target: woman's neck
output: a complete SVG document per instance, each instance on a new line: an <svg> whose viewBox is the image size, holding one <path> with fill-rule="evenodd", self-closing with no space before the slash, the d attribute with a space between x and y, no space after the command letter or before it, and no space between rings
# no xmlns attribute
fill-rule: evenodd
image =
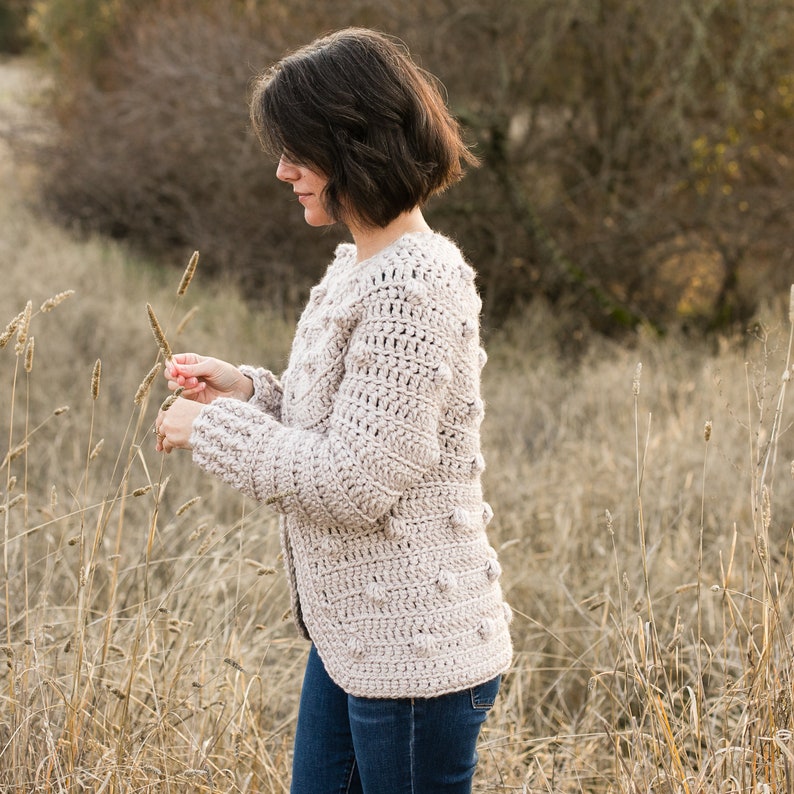
<svg viewBox="0 0 794 794"><path fill-rule="evenodd" d="M427 232L431 230L423 216L421 209L418 207L400 215L385 227L367 228L349 227L356 246L357 256L357 262L361 262L371 257L388 246L407 233L416 232Z"/></svg>

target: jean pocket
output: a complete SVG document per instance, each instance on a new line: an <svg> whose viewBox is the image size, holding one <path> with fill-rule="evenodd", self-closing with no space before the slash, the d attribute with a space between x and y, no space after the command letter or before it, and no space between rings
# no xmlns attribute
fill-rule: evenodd
<svg viewBox="0 0 794 794"><path fill-rule="evenodd" d="M471 688L469 690L472 708L478 710L488 710L492 708L500 688L501 676L497 676L489 681Z"/></svg>

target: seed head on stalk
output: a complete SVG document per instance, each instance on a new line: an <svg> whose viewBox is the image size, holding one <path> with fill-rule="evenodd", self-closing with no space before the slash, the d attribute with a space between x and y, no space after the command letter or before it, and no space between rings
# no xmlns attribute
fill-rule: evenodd
<svg viewBox="0 0 794 794"><path fill-rule="evenodd" d="M11 338L17 330L24 316L24 311L21 312L9 322L3 331L0 335L0 349L4 348L7 345Z"/></svg>
<svg viewBox="0 0 794 794"><path fill-rule="evenodd" d="M160 411L167 411L176 401L181 395L184 390L184 387L179 387L163 401L160 407Z"/></svg>
<svg viewBox="0 0 794 794"><path fill-rule="evenodd" d="M150 390L151 384L163 365L158 361L149 371L139 386L134 397L134 402L136 405L140 405Z"/></svg>
<svg viewBox="0 0 794 794"><path fill-rule="evenodd" d="M74 295L75 290L71 289L56 294L42 303L40 310L43 314L51 311L62 302L73 295Z"/></svg>
<svg viewBox="0 0 794 794"><path fill-rule="evenodd" d="M31 335L28 339L25 349L24 368L26 373L30 373L32 370L35 345L35 337Z"/></svg>
<svg viewBox="0 0 794 794"><path fill-rule="evenodd" d="M28 301L24 310L23 309L22 317L17 328L17 340L15 348L15 352L17 356L21 355L24 351L26 345L32 312L32 301Z"/></svg>
<svg viewBox="0 0 794 794"><path fill-rule="evenodd" d="M184 295L194 275L199 259L199 251L194 251L184 272L177 291L177 297Z"/></svg>
<svg viewBox="0 0 794 794"><path fill-rule="evenodd" d="M640 391L640 381L642 369L642 364L641 362L636 365L633 381L632 388L632 392L635 397L639 395Z"/></svg>
<svg viewBox="0 0 794 794"><path fill-rule="evenodd" d="M93 369L91 385L91 391L92 399L95 400L98 398L101 376L101 359L97 359Z"/></svg>
<svg viewBox="0 0 794 794"><path fill-rule="evenodd" d="M170 360L173 355L171 348L167 341L164 333L158 321L151 304L147 303L146 306L151 328L156 341L165 359Z"/></svg>

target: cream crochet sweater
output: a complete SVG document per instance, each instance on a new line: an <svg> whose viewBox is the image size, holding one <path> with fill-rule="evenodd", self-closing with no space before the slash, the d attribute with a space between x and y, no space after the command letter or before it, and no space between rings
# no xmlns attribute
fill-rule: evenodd
<svg viewBox="0 0 794 794"><path fill-rule="evenodd" d="M240 367L254 381L255 393L249 402L221 398L203 408L192 428L193 459L201 466L258 501L276 497L275 507L281 512L281 540L296 624L315 644L331 678L349 694L365 697L431 697L474 686L506 670L511 661L510 610L502 599L498 558L484 530L493 513L482 497L480 431L483 409L479 384L486 353L479 347L479 303L473 272L453 243L438 233L409 233L367 261L357 263L354 245L341 244L323 279L313 290L299 322L287 370L279 381L269 370Z"/></svg>

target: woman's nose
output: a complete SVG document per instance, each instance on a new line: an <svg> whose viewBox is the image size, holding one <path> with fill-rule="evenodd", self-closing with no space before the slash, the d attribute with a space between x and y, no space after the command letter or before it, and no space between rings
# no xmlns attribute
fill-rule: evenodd
<svg viewBox="0 0 794 794"><path fill-rule="evenodd" d="M279 160L276 172L276 176L280 180L288 182L297 179L299 175L297 167L285 159L284 155L282 155Z"/></svg>

